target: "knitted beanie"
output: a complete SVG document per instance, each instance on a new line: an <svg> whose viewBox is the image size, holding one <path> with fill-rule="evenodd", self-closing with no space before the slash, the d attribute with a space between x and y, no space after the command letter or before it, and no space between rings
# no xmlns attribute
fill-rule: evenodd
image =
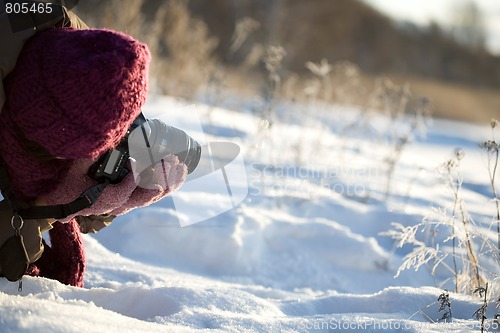
<svg viewBox="0 0 500 333"><path fill-rule="evenodd" d="M117 145L141 110L146 98L148 83L148 68L150 56L147 46L126 35L108 30L77 30L69 28L40 31L26 43L18 59L16 67L5 80L6 102L0 116L0 154L5 161L14 190L26 197L35 197L48 192L57 184L57 180L69 167L68 159L93 158ZM65 160L41 161L25 150L25 141L32 142L45 150L51 155Z"/></svg>
<svg viewBox="0 0 500 333"><path fill-rule="evenodd" d="M14 119L27 138L40 144L55 156L69 158L97 157L101 153L117 144L125 134L129 126L137 116L146 98L147 82L147 67L150 57L146 46L123 34L105 30L76 30L75 29L51 29L39 33L26 44L19 58L15 70L8 78L6 93L10 108L16 111Z"/></svg>

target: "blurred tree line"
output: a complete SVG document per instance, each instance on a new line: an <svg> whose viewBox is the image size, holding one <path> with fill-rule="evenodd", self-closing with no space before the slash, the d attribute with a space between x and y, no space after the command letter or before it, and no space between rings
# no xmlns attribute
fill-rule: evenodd
<svg viewBox="0 0 500 333"><path fill-rule="evenodd" d="M485 38L478 22L481 18L476 7L463 7L456 17L457 24L452 31L444 29L436 23L421 27L408 23L396 23L360 0L116 0L81 0L76 9L77 13L93 27L107 27L128 33L147 43L154 53L153 76L163 93L185 95L196 91L196 84L205 83L217 76L217 71L222 63L226 68L262 74L266 71L263 58L269 45L281 45L287 52L282 61L283 74L308 74L307 62L319 63L323 58L333 63L347 60L359 66L362 72L374 77L381 74L399 75L403 78L421 78L425 80L441 81L494 91L500 87L500 57L490 54L484 46ZM469 108L497 110L500 102L491 98L493 94L489 92L488 105L478 105L469 98ZM442 107L451 99L439 93L443 100ZM421 85L433 94L433 90Z"/></svg>
<svg viewBox="0 0 500 333"><path fill-rule="evenodd" d="M409 23L397 24L364 3L356 0L242 0L190 0L190 7L193 13L201 18L207 23L209 28L219 39L218 54L223 57L230 44L234 27L238 19L248 16L261 23L261 28L254 33L245 47L249 48L256 44L278 44L283 46L288 53L283 65L297 72L305 71L304 62L309 61L318 61L324 57L333 63L343 60L348 60L357 64L364 72L376 74L383 73L407 74L486 87L500 88L500 57L489 54L484 48L484 38L480 41L481 31L474 31L475 25L466 30L464 24L455 28L456 36L465 42L461 43L436 23L425 28L421 28ZM474 15L462 15L456 20L469 20L474 19ZM473 6L457 13L473 13L477 8ZM234 56L230 61L237 64L243 59ZM240 54L246 54L250 51L242 47ZM478 44L468 48L467 42Z"/></svg>
<svg viewBox="0 0 500 333"><path fill-rule="evenodd" d="M478 86L500 88L500 57L491 55L482 47L469 47L459 42L460 38L470 40L463 28L457 38L451 38L449 33L434 23L423 29L409 23L397 24L371 7L358 0L189 0L188 5L192 14L205 22L210 32L219 42L215 50L217 56L228 64L235 66L241 65L254 48L254 53L260 45L281 45L288 51L283 65L296 73L306 71L304 64L308 61L318 61L324 57L331 62L348 60L357 64L366 73L395 73L416 75ZM77 10L90 17L103 16L111 10L102 9L115 2L112 10L118 18L127 16L131 22L137 17L139 10L144 16L145 23L154 21L155 17L170 0L129 0L115 1L81 0ZM251 18L259 23L259 28L254 31L234 54L229 53L233 40L236 25L243 18ZM463 13L473 13L478 9L473 6L464 10L458 20L473 20L475 15L464 16ZM125 27L129 29L133 26L128 22ZM480 32L469 30L477 36ZM117 20L111 20L110 24L115 24Z"/></svg>

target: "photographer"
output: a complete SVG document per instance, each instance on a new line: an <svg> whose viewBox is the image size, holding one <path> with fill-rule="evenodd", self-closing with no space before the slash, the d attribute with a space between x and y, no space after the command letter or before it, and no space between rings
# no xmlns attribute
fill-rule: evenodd
<svg viewBox="0 0 500 333"><path fill-rule="evenodd" d="M99 183L88 176L90 167L96 164L99 158L120 144L132 124L138 117L146 100L150 54L147 46L126 35L106 30L88 29L74 14L54 5L57 15L38 24L36 14L33 19L36 29L13 32L6 12L0 13L0 70L3 78L0 87L0 188L6 198L0 204L0 276L16 276L17 263L26 255L29 264L26 274L51 278L70 285L83 286L83 275L85 268L85 258L80 232L95 232L108 225L115 216L160 200L181 186L187 174L187 167L174 155L167 156L160 164L149 169L140 176L150 178L148 189L137 187L138 181L130 171L119 183L107 185L98 199L91 206L63 218L21 218L17 211L35 206L65 205L78 199L84 191ZM44 231L49 231L51 242L50 248L41 238ZM166 184L154 184L155 179L166 179Z"/></svg>

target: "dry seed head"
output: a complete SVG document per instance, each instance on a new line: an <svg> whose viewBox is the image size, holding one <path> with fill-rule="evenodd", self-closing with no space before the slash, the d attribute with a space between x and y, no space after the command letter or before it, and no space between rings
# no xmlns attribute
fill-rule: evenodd
<svg viewBox="0 0 500 333"><path fill-rule="evenodd" d="M230 53L235 53L243 44L247 39L250 34L254 31L260 28L260 22L257 21L249 17L245 17L237 21L234 32L232 38L230 49Z"/></svg>
<svg viewBox="0 0 500 333"><path fill-rule="evenodd" d="M449 159L443 164L443 168L449 173L456 168L457 164L455 159Z"/></svg>
<svg viewBox="0 0 500 333"><path fill-rule="evenodd" d="M285 49L281 46L270 45L266 50L266 53L263 59L266 66L266 69L270 72L276 72L279 68L283 59L286 55L286 53Z"/></svg>
<svg viewBox="0 0 500 333"><path fill-rule="evenodd" d="M500 147L498 143L496 141L492 140L488 140L486 141L479 146L489 152L496 152L498 151Z"/></svg>
<svg viewBox="0 0 500 333"><path fill-rule="evenodd" d="M490 122L490 124L493 129L498 125L499 121L497 119L493 118L492 118Z"/></svg>
<svg viewBox="0 0 500 333"><path fill-rule="evenodd" d="M315 75L321 77L325 77L333 70L333 66L329 64L327 59L323 58L320 62L321 63L314 63L309 61L304 65Z"/></svg>
<svg viewBox="0 0 500 333"><path fill-rule="evenodd" d="M455 151L455 155L458 161L460 161L465 156L465 152L461 149L456 149Z"/></svg>

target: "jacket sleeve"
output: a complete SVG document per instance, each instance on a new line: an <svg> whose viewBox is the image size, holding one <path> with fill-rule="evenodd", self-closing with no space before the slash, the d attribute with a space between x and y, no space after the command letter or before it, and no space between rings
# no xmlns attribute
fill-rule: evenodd
<svg viewBox="0 0 500 333"><path fill-rule="evenodd" d="M90 233L95 233L104 228L105 227L109 226L116 217L117 216L111 215L92 215L88 216L79 216L75 217L78 224L81 232L85 234Z"/></svg>
<svg viewBox="0 0 500 333"><path fill-rule="evenodd" d="M1 78L0 83L0 112L5 102L5 93L3 81L8 74L14 69L18 57L26 41L38 31L53 27L71 27L77 29L85 29L89 27L75 14L63 7L58 5L53 5L53 10L50 16L45 15L42 19L35 14L23 14L23 25L32 27L19 31L15 31L12 27L12 23L8 15L5 11L5 0L0 0L1 7L0 8L0 74Z"/></svg>

